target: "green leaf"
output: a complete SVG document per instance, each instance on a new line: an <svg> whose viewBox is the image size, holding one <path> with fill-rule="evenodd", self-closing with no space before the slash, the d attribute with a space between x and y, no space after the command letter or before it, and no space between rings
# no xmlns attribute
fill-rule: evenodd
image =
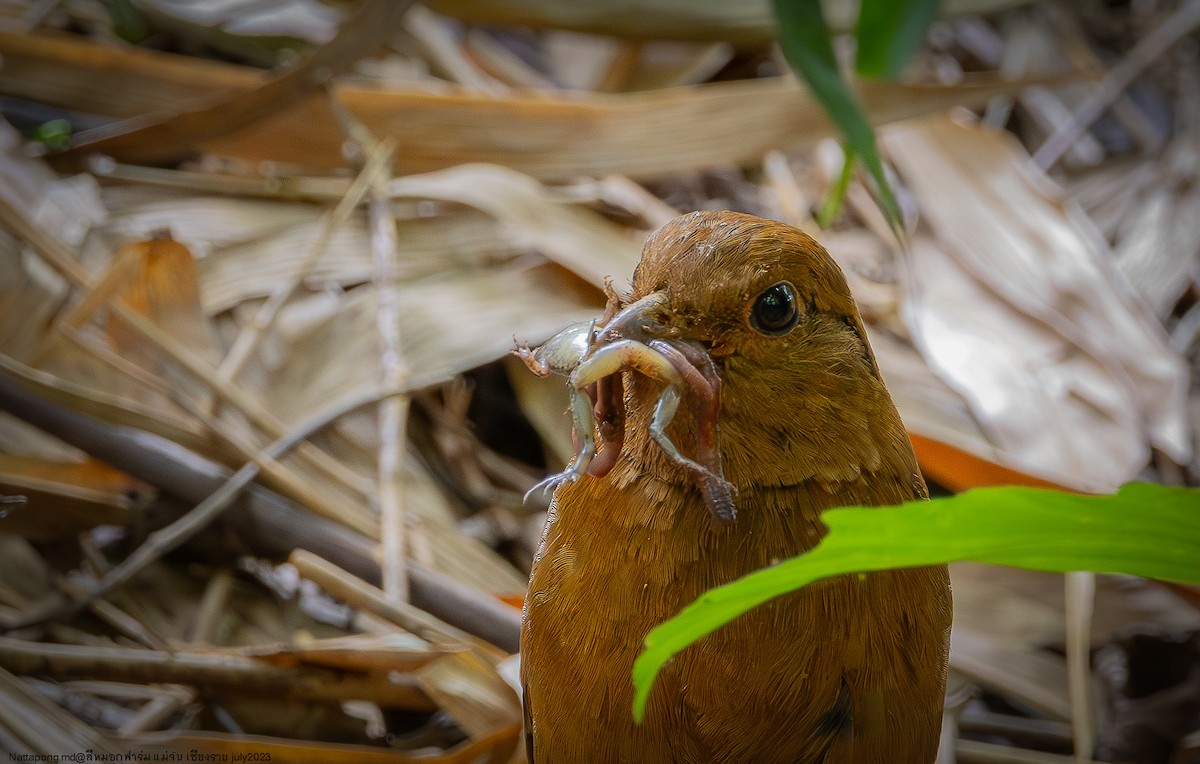
<svg viewBox="0 0 1200 764"><path fill-rule="evenodd" d="M881 205L891 225L898 231L901 219L899 207L887 181L870 124L839 69L830 34L820 3L816 0L773 0L779 28L779 42L787 62L806 83L844 137L845 142L862 161L875 182Z"/></svg>
<svg viewBox="0 0 1200 764"><path fill-rule="evenodd" d="M69 120L60 118L50 120L39 125L34 133L34 139L43 143L52 148L57 149L65 148L69 144L72 133L72 126Z"/></svg>
<svg viewBox="0 0 1200 764"><path fill-rule="evenodd" d="M836 217L843 205L851 181L856 160L856 154L851 147L843 146L843 163L839 176L826 199L823 203L815 218L816 223L823 229L828 228Z"/></svg>
<svg viewBox="0 0 1200 764"><path fill-rule="evenodd" d="M820 544L809 552L706 593L673 618L651 631L633 668L635 718L641 721L652 683L665 662L691 644L759 604L823 578L850 573L925 566L956 561L976 561L1051 572L1083 570L1127 574L1200 585L1200 489L1171 488L1149 483L1131 483L1109 496L1080 495L1044 489L1011 487L974 489L954 496L884 508L852 507L825 511L821 517L830 530Z"/></svg>
<svg viewBox="0 0 1200 764"><path fill-rule="evenodd" d="M856 32L857 43L856 70L862 76L895 78L901 75L910 59L923 42L929 25L937 13L940 0L862 0Z"/></svg>
<svg viewBox="0 0 1200 764"><path fill-rule="evenodd" d="M109 11L112 31L120 38L130 43L135 44L142 42L150 36L151 30L144 16L134 5L131 0L110 0Z"/></svg>

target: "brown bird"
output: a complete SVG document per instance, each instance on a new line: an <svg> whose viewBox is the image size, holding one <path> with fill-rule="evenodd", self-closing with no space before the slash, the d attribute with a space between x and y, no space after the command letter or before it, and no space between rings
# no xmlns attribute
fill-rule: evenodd
<svg viewBox="0 0 1200 764"><path fill-rule="evenodd" d="M569 474L555 494L531 575L521 641L528 760L537 764L601 763L933 762L938 748L952 603L946 567L889 571L824 580L752 610L683 651L661 670L641 725L633 721L631 667L647 633L709 589L813 548L825 531L818 513L843 504L890 505L927 495L904 427L880 375L843 274L821 245L795 227L733 212L702 212L679 217L650 236L622 309L584 343L589 358L620 341L638 355L668 359L686 375L680 356L712 384L683 383L683 416L663 417L659 409L675 377L652 370L662 363L628 364L603 380L624 380L615 397L588 386L600 426L599 470ZM719 431L706 412L715 411L704 390L719 396ZM605 435L606 419L621 432Z"/></svg>

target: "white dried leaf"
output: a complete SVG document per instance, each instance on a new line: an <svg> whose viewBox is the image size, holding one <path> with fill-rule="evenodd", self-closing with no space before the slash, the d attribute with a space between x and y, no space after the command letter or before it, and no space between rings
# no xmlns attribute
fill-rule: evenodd
<svg viewBox="0 0 1200 764"><path fill-rule="evenodd" d="M918 240L909 263L911 295L904 311L915 340L933 367L968 400L995 444L1021 469L1076 477L1075 487L1113 487L1134 477L1147 462L1151 445L1184 463L1190 453L1190 435L1185 416L1187 369L1153 316L1132 295L1132 289L1115 269L1107 245L1085 217L1029 160L1027 153L1009 136L941 116L907 122L881 131L882 142L916 198L934 239Z"/></svg>

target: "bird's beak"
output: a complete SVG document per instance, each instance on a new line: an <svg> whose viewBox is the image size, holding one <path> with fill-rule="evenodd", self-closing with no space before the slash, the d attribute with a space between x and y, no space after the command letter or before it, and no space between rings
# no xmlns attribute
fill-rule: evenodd
<svg viewBox="0 0 1200 764"><path fill-rule="evenodd" d="M667 295L663 292L654 292L627 306L615 315L598 333L593 343L593 347L600 347L617 339L627 339L643 343L653 339L666 339L672 336L671 328L667 322L668 310Z"/></svg>

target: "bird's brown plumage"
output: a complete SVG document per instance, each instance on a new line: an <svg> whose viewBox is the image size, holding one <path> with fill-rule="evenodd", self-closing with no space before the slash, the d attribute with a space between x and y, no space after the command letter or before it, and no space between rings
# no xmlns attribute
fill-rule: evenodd
<svg viewBox="0 0 1200 764"><path fill-rule="evenodd" d="M646 433L659 384L631 373L626 375L626 440L613 469L602 478L586 477L557 490L531 577L522 636L522 672L530 759L538 764L595 763L931 762L937 752L951 607L946 568L893 571L828 579L751 611L685 650L661 671L641 726L632 721L631 666L647 632L711 588L811 548L822 537L821 510L845 504L887 505L926 495L904 428L880 376L844 277L820 245L793 227L742 214L696 213L674 220L649 237L628 303L660 291L668 298L647 323L661 339L700 343L714 360L722 382L719 438L725 476L736 489L737 521L729 526L714 525L693 475L666 457ZM793 285L800 311L798 324L781 336L768 336L752 328L748 315L757 295L780 281ZM677 416L668 433L684 451L694 440L693 421Z"/></svg>

